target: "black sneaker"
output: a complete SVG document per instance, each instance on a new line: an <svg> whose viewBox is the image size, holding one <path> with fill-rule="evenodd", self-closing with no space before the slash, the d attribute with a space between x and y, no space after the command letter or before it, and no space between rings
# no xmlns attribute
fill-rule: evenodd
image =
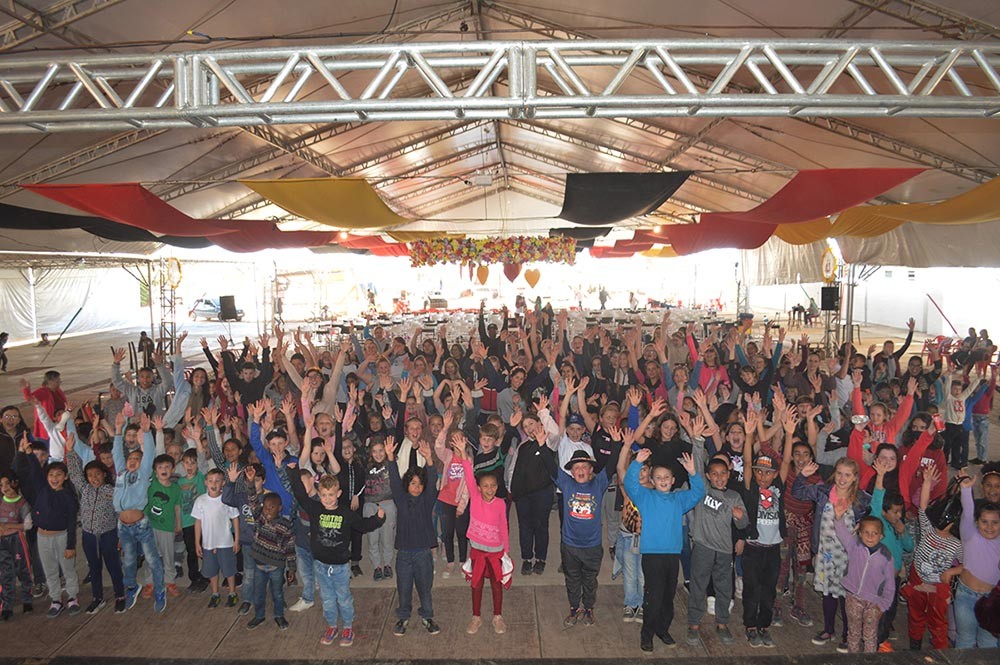
<svg viewBox="0 0 1000 665"><path fill-rule="evenodd" d="M289 622L283 617L277 617L274 619L278 628L283 631L289 629Z"/></svg>
<svg viewBox="0 0 1000 665"><path fill-rule="evenodd" d="M657 637L669 648L673 648L676 647L676 642L669 633L666 633Z"/></svg>
<svg viewBox="0 0 1000 665"><path fill-rule="evenodd" d="M768 628L758 629L758 636L762 646L768 648L774 648L775 644L769 633Z"/></svg>
<svg viewBox="0 0 1000 665"><path fill-rule="evenodd" d="M425 628L430 635L435 635L441 632L440 626L432 619L422 619L422 623Z"/></svg>
<svg viewBox="0 0 1000 665"><path fill-rule="evenodd" d="M126 612L126 601L124 597L120 597L115 599L115 605L114 610L116 614L120 614Z"/></svg>
<svg viewBox="0 0 1000 665"><path fill-rule="evenodd" d="M653 651L653 642L651 638L641 638L640 645L641 650L648 653Z"/></svg>
<svg viewBox="0 0 1000 665"><path fill-rule="evenodd" d="M244 601L239 607L238 614L242 616L248 614L252 607L252 603ZM260 620L263 622L263 619Z"/></svg>
<svg viewBox="0 0 1000 665"><path fill-rule="evenodd" d="M538 575L542 575L545 570L546 562L543 560L536 560L533 568L533 572Z"/></svg>
<svg viewBox="0 0 1000 665"><path fill-rule="evenodd" d="M221 598L219 594L212 594L209 601L208 606L209 609L213 609L219 607L221 602Z"/></svg>
<svg viewBox="0 0 1000 665"><path fill-rule="evenodd" d="M256 617L256 616L247 623L246 628L248 630L252 630L259 626L265 622L265 617Z"/></svg>
<svg viewBox="0 0 1000 665"><path fill-rule="evenodd" d="M103 608L106 604L104 600L99 598L95 598L97 599L93 599L86 609L86 614L91 615L95 614Z"/></svg>
<svg viewBox="0 0 1000 665"><path fill-rule="evenodd" d="M746 634L750 647L754 648L758 648L763 646L763 642L759 633L756 629L752 628L746 629Z"/></svg>
<svg viewBox="0 0 1000 665"><path fill-rule="evenodd" d="M359 564L351 564L351 572L353 577L359 577L363 575L363 572Z"/></svg>
<svg viewBox="0 0 1000 665"><path fill-rule="evenodd" d="M592 626L595 624L595 620L594 613L593 609L583 609L581 621L584 626Z"/></svg>
<svg viewBox="0 0 1000 665"><path fill-rule="evenodd" d="M80 582L81 586L89 585L91 582L91 574L88 572L85 576L83 580Z"/></svg>
<svg viewBox="0 0 1000 665"><path fill-rule="evenodd" d="M402 636L406 634L408 623L408 619L399 619L396 623L393 629L393 634L396 636Z"/></svg>
<svg viewBox="0 0 1000 665"><path fill-rule="evenodd" d="M237 593L230 593L227 598L225 606L230 608L237 607L239 600Z"/></svg>
<svg viewBox="0 0 1000 665"><path fill-rule="evenodd" d="M524 560L522 564L521 573L523 575L529 575L533 573L533 564L531 560Z"/></svg>
<svg viewBox="0 0 1000 665"><path fill-rule="evenodd" d="M391 579L393 576L393 572L392 567L387 565L383 569L383 579Z"/></svg>

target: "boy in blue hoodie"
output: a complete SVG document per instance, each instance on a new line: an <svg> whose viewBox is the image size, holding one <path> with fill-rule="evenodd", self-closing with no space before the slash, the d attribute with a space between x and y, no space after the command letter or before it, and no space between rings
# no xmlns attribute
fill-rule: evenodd
<svg viewBox="0 0 1000 665"><path fill-rule="evenodd" d="M672 492L675 478L671 468L656 465L650 473L654 488L643 487L639 482L640 468L650 458L651 450L644 448L637 452L636 459L629 467L624 483L627 494L638 509L643 523L640 545L644 578L644 605L640 644L641 649L646 652L652 652L654 635L671 648L677 644L668 632L673 618L673 606L683 541L683 515L694 508L705 495L704 482L689 454L683 453L680 462L689 476L690 489Z"/></svg>

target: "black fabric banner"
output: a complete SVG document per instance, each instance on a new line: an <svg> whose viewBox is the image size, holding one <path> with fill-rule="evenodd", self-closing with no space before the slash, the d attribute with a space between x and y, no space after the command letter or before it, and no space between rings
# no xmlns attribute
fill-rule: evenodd
<svg viewBox="0 0 1000 665"><path fill-rule="evenodd" d="M610 224L652 212L670 198L690 176L690 171L655 173L601 173L567 174L563 207L559 217L575 223L593 226Z"/></svg>
<svg viewBox="0 0 1000 665"><path fill-rule="evenodd" d="M162 243L182 248L199 249L212 246L211 242L205 238L166 236L157 236L142 229L106 220L96 217L72 215L18 207L0 203L0 228L24 230L52 230L81 229L105 239L121 242L145 242Z"/></svg>
<svg viewBox="0 0 1000 665"><path fill-rule="evenodd" d="M614 227L560 227L558 228L551 228L549 231L549 237L567 237L575 239L579 242L584 241L591 241L606 236Z"/></svg>

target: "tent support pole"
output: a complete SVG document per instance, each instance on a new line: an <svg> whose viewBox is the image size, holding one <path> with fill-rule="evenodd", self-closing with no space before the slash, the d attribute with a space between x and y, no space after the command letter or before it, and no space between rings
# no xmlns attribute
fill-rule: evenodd
<svg viewBox="0 0 1000 665"><path fill-rule="evenodd" d="M37 313L36 294L36 282L33 268L28 265L27 272L27 278L29 289L32 335L32 339L38 339Z"/></svg>

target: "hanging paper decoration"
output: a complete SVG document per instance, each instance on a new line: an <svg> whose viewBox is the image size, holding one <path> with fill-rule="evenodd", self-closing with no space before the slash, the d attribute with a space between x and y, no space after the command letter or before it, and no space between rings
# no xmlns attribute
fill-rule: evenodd
<svg viewBox="0 0 1000 665"><path fill-rule="evenodd" d="M524 276L526 282L533 288L535 287L539 280L541 275L539 269L530 269L525 271Z"/></svg>
<svg viewBox="0 0 1000 665"><path fill-rule="evenodd" d="M481 285L485 285L487 282L489 274L489 267L485 265L480 265L476 271L476 275L478 280Z"/></svg>
<svg viewBox="0 0 1000 665"><path fill-rule="evenodd" d="M510 282L514 282L520 273L522 267L520 263L505 263L503 268L504 274Z"/></svg>
<svg viewBox="0 0 1000 665"><path fill-rule="evenodd" d="M429 266L446 263L455 263L463 265L496 263L513 264L521 264L527 262L559 262L573 264L575 260L575 242L573 238L558 237L512 236L513 237L471 238L446 238L425 240L408 243L412 267Z"/></svg>

